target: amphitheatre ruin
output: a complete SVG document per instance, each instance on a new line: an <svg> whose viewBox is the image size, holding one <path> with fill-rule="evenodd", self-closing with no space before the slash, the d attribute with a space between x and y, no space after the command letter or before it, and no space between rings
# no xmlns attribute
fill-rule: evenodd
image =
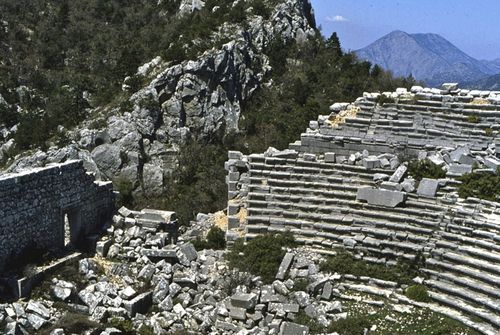
<svg viewBox="0 0 500 335"><path fill-rule="evenodd" d="M226 168L228 172L228 190L229 240L244 234L249 239L259 234L291 231L303 244L322 252L344 247L368 262L395 265L397 259L421 260L421 271L426 277L417 279L428 287L432 300L457 311L467 319L480 320L478 329L487 334L494 334L500 328L500 243L500 203L472 197L462 199L457 195L458 177L473 171L496 171L500 166L500 139L491 133L500 131L500 93L462 90L455 84L444 84L441 89L416 87L384 93L389 102L379 104L380 93L367 93L352 103L336 103L330 107L332 113L311 121L305 133L286 150L280 151L271 148L264 153L243 155L239 152L229 152ZM446 175L440 179L423 178L419 183L407 176L408 162L413 159L427 159L446 170Z"/></svg>
<svg viewBox="0 0 500 335"><path fill-rule="evenodd" d="M482 334L497 335L500 328L500 201L459 196L460 177L472 172L496 172L500 166L500 139L496 135L500 130L500 93L463 90L452 84L445 84L440 90L417 87L382 93L368 93L351 103L335 103L330 108L330 113L310 122L306 131L284 151L270 148L264 153L245 154L230 150L226 164L228 191L226 238L229 244L243 236L247 241L266 233L291 232L299 243L314 255L331 254L344 249L365 262L393 266L401 259L417 264L420 275L412 280L427 287L431 302L417 302L405 297L397 283L361 276L327 276L312 283L311 294L319 292L318 299L330 301L338 290L334 285L387 298L401 306L425 307L459 321ZM254 291L234 294L227 303L229 312L203 317L199 315L218 306L210 292L206 307L197 290L206 285L208 267L218 263L202 263L214 258L213 254L197 253L189 242L176 247L177 227L175 213L152 210L134 211L122 208L117 212L114 207L114 194L110 182L94 182L90 173L86 173L81 161L72 161L0 177L0 211L4 219L0 224L1 235L0 266L33 242L42 250L60 249L72 245L78 249L91 248L104 258L126 260L137 267L135 277L148 281L172 270L171 261L180 273L154 282L155 288L140 294L129 286L120 291L120 299L107 297L113 289L99 290L100 282L82 290L78 296L94 320L105 320L103 315L134 316L154 305L174 319L190 313L207 329L212 327L231 334L242 328L253 329L256 335L263 328L281 334L309 334L309 328L290 322L301 307L313 315L311 306L300 302L280 305L292 309L290 313L272 310L288 298L269 299L263 285L261 298ZM275 278L283 281L288 270L300 278L308 264L293 251L288 251ZM442 169L443 174L437 178L425 176L418 181L410 172L411 161L426 160ZM172 303L167 282L172 279L169 289L177 294L198 296L196 304ZM80 259L80 271L95 279L93 259ZM32 327L41 327L50 320L32 307L31 311L39 316L31 321ZM54 292L68 292L64 299L72 294L67 283L56 279ZM126 279L131 274L115 263L112 272ZM256 308L269 308L269 320L257 316ZM272 289L284 295L287 290L280 281ZM109 231L100 240L96 233L105 228ZM14 335L18 323L6 330ZM336 305L324 315L342 308ZM112 228L105 226L112 218ZM19 287L19 297L26 293ZM8 312L12 320L16 313Z"/></svg>

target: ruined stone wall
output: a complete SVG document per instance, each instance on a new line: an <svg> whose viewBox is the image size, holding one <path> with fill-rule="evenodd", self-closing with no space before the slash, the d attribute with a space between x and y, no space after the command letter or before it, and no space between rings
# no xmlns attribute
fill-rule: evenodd
<svg viewBox="0 0 500 335"><path fill-rule="evenodd" d="M64 163L31 170L21 173L0 176L0 271L4 269L6 263L9 259L14 260L28 248L40 248L44 250L55 250L65 246L65 214L68 219L66 224L69 228L72 244L77 245L88 236L100 228L113 215L114 201L113 191L111 183L94 182L93 176L87 173L83 166L82 161L71 161Z"/></svg>

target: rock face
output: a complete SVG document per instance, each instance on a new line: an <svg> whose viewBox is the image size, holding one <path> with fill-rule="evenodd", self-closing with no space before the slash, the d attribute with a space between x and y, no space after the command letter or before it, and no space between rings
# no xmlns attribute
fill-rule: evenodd
<svg viewBox="0 0 500 335"><path fill-rule="evenodd" d="M267 56L263 50L272 40L279 39L285 41L295 40L299 42L316 33L312 8L309 0L286 0L275 6L269 20L257 15L249 16L248 25L225 25L213 38L229 39L222 47L209 49L197 58L174 65L164 62L158 57L139 68L138 73L150 80L148 85L131 96L129 101L133 107L123 113L117 109L109 111L110 116L101 121L106 125L98 129L89 126L91 122L86 122L69 134L74 143L62 149L54 147L45 152L40 151L16 161L8 170L16 171L25 166L41 166L53 160L62 161L73 158L84 159L89 170L96 173L98 178L126 181L132 186L134 195L156 196L166 191L163 182L176 167L176 156L179 146L191 137L201 139L238 130L242 103L250 97L271 70ZM204 0L185 0L181 2L180 15L185 15L204 6Z"/></svg>

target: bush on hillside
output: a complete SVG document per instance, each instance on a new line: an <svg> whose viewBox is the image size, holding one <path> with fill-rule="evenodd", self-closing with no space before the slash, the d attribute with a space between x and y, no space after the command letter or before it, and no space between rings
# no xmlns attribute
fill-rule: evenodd
<svg viewBox="0 0 500 335"><path fill-rule="evenodd" d="M207 234L206 239L202 239L198 237L193 243L194 247L198 250L208 249L219 250L225 249L226 245L225 232L220 228L214 225Z"/></svg>
<svg viewBox="0 0 500 335"><path fill-rule="evenodd" d="M270 283L274 280L280 264L286 252L283 248L296 246L294 236L289 232L280 234L272 234L260 235L249 241L245 244L242 240L236 242L227 256L230 266L262 277L262 280L266 283Z"/></svg>
<svg viewBox="0 0 500 335"><path fill-rule="evenodd" d="M405 284L411 283L413 278L419 274L419 267L422 262L421 256L417 255L415 261L411 262L403 260L398 260L397 265L393 266L389 266L382 264L371 263L360 259L356 259L353 255L348 252L343 250L339 250L336 255L328 257L325 261L320 264L320 270L325 272L347 274L358 276L365 276Z"/></svg>
<svg viewBox="0 0 500 335"><path fill-rule="evenodd" d="M464 175L458 178L462 183L458 189L459 196L463 198L472 197L488 200L495 201L500 198L500 169L498 169L496 173L486 171L474 172Z"/></svg>
<svg viewBox="0 0 500 335"><path fill-rule="evenodd" d="M405 292L405 295L409 298L416 301L422 302L426 302L430 301L430 298L426 287L422 285L412 285L407 288Z"/></svg>

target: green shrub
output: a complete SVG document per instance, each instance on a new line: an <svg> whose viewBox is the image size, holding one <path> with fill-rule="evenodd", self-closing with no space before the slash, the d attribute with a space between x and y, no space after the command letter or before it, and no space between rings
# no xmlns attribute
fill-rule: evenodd
<svg viewBox="0 0 500 335"><path fill-rule="evenodd" d="M415 180L419 181L425 178L437 179L446 177L446 172L439 166L427 159L422 160L413 160L408 163L408 174L412 176Z"/></svg>
<svg viewBox="0 0 500 335"><path fill-rule="evenodd" d="M118 205L118 207L125 206L129 207L133 207L134 201L132 194L134 187L133 183L130 180L120 177L114 180L114 184L115 190L119 192L117 199Z"/></svg>
<svg viewBox="0 0 500 335"><path fill-rule="evenodd" d="M496 173L485 171L468 173L458 178L462 183L458 189L459 196L463 198L471 197L475 197L483 199L488 200L494 201L500 198L500 168Z"/></svg>
<svg viewBox="0 0 500 335"><path fill-rule="evenodd" d="M401 283L411 283L413 278L419 274L419 267L423 261L420 256L416 257L415 261L411 262L403 260L399 260L395 266L388 266L381 264L370 263L363 260L357 259L351 254L343 250L338 252L335 256L328 257L325 261L320 264L320 270L326 272L346 274L349 274L357 276L366 276L379 279Z"/></svg>
<svg viewBox="0 0 500 335"><path fill-rule="evenodd" d="M395 102L394 98L386 96L387 95L381 94L376 98L375 102L379 105L382 106L387 103L393 103Z"/></svg>
<svg viewBox="0 0 500 335"><path fill-rule="evenodd" d="M426 302L430 301L430 298L426 287L422 285L412 285L407 288L405 292L405 295L409 298L416 301L422 302Z"/></svg>
<svg viewBox="0 0 500 335"><path fill-rule="evenodd" d="M306 291L307 293L307 286L309 285L309 281L306 279L298 279L294 281L294 285L292 291Z"/></svg>
<svg viewBox="0 0 500 335"><path fill-rule="evenodd" d="M288 232L280 234L272 234L260 235L249 241L245 244L242 240L235 242L231 250L227 255L230 267L237 268L243 271L249 272L255 275L261 276L264 282L271 283L274 279L280 264L286 252L283 248L288 247L292 247L296 245L295 240L292 234Z"/></svg>
<svg viewBox="0 0 500 335"><path fill-rule="evenodd" d="M134 326L132 320L117 318L116 317L109 320L110 325L120 330L126 335L135 335Z"/></svg>
<svg viewBox="0 0 500 335"><path fill-rule="evenodd" d="M154 329L153 328L148 326L142 325L137 333L137 335L155 335Z"/></svg>
<svg viewBox="0 0 500 335"><path fill-rule="evenodd" d="M472 114L467 117L467 121L470 123L478 123L480 122L480 118L476 115Z"/></svg>
<svg viewBox="0 0 500 335"><path fill-rule="evenodd" d="M489 137L493 136L493 129L488 127L488 129L487 127L484 131L486 136L491 136Z"/></svg>
<svg viewBox="0 0 500 335"><path fill-rule="evenodd" d="M209 249L220 250L225 249L226 245L225 232L217 226L213 226L209 231L205 240L198 237L193 243L197 251L198 250Z"/></svg>

